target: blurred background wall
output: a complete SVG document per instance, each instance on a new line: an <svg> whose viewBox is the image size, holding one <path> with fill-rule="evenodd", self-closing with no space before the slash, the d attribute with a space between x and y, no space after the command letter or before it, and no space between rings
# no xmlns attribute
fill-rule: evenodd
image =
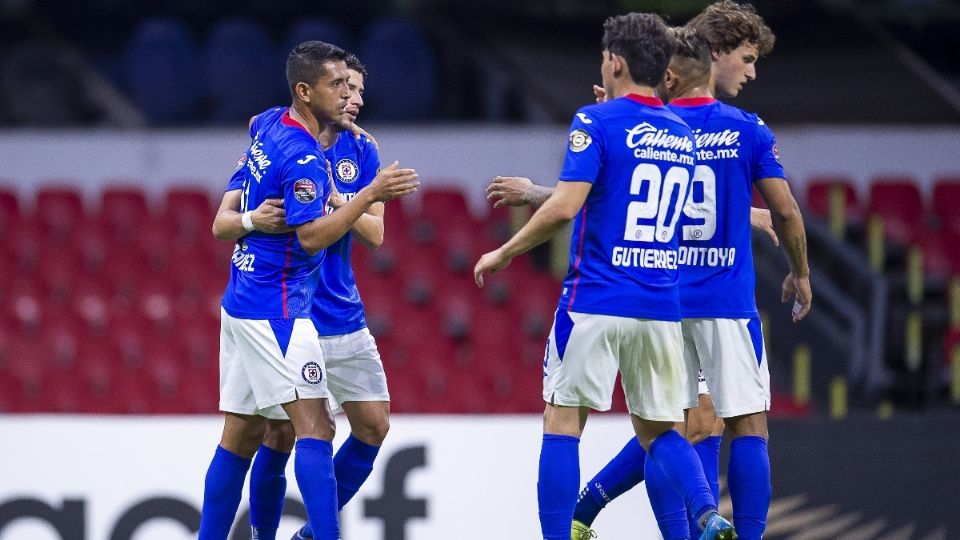
<svg viewBox="0 0 960 540"><path fill-rule="evenodd" d="M563 237L521 258L479 291L469 273L479 255L501 243L530 214L524 209L491 211L481 192L493 174L517 174L552 185L562 162L567 124L575 109L592 100L591 85L597 83L603 18L634 9L662 13L679 25L709 3L702 0L327 1L239 2L0 0L0 276L0 408L4 421L27 427L42 414L83 414L118 422L216 413L218 310L232 245L214 240L208 231L225 182L247 144L246 119L269 106L288 104L282 67L289 48L306 39L326 39L357 53L370 71L360 123L380 141L382 158L416 168L424 182L420 195L387 206L387 242L376 253L356 248L355 272L391 381L394 411L403 415L456 414L467 424L481 418L512 424L514 414L540 412L540 362L567 257ZM816 518L862 516L816 537L835 538L847 527L853 538L946 538L960 535L936 503L944 496L932 486L960 486L960 466L939 451L955 450L960 386L960 101L960 2L948 0L784 0L754 2L778 37L774 52L757 64L758 76L732 104L760 114L778 136L781 155L807 223L815 300L812 316L794 326L778 297L786 262L766 238L756 238L757 298L764 318L774 395L775 496L805 493ZM852 466L830 466L860 455L878 455L872 475ZM42 467L30 457L29 439L17 439L18 470ZM882 485L896 492L897 505L883 505L870 497ZM0 505L29 489L0 490ZM770 538L794 535L787 526L769 531ZM944 469L936 481L929 473L930 462ZM77 416L53 416L56 422L78 422Z"/></svg>

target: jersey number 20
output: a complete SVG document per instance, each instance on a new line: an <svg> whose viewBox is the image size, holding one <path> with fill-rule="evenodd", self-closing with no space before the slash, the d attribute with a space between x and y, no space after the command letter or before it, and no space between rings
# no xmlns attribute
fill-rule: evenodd
<svg viewBox="0 0 960 540"><path fill-rule="evenodd" d="M623 240L650 242L656 241L666 243L672 241L681 211L687 197L687 189L690 182L689 170L681 167L671 167L663 176L659 167L650 163L641 163L634 169L630 186L630 194L634 196L641 195L643 185L647 184L646 196L644 200L630 202L627 208L627 217ZM654 220L655 224L639 224L641 220Z"/></svg>

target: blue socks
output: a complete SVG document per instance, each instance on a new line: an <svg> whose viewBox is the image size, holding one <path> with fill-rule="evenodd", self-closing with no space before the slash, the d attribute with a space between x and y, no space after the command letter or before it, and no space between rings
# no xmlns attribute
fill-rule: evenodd
<svg viewBox="0 0 960 540"><path fill-rule="evenodd" d="M767 514L771 498L771 487L770 466L767 441L761 436L744 436L733 439L731 443L728 470L728 483L734 510L734 525L740 539L745 540L760 540L765 529Z"/></svg>
<svg viewBox="0 0 960 540"><path fill-rule="evenodd" d="M577 499L579 480L579 438L566 435L544 434L539 464L539 477L537 486L540 522L544 540L570 540L571 524Z"/></svg>
<svg viewBox="0 0 960 540"><path fill-rule="evenodd" d="M338 450L333 459L335 476L337 483L337 491L338 509L341 510L354 496L372 471L374 461L379 451L380 447L367 444L357 439L351 434ZM300 531L303 536L309 537L313 536L311 524L307 522Z"/></svg>
<svg viewBox="0 0 960 540"><path fill-rule="evenodd" d="M601 510L611 501L630 490L644 480L644 464L646 457L646 453L636 437L632 437L618 454L599 472L589 481L582 491L574 511L574 519L587 525L591 525Z"/></svg>
<svg viewBox="0 0 960 540"><path fill-rule="evenodd" d="M282 516L286 489L286 483L285 470L290 454L277 451L261 444L253 462L250 481L250 524L258 540L275 540L278 527Z"/></svg>
<svg viewBox="0 0 960 540"><path fill-rule="evenodd" d="M243 486L251 461L228 451L218 445L206 475L198 540L226 540L233 524L242 495Z"/></svg>
<svg viewBox="0 0 960 540"><path fill-rule="evenodd" d="M705 439L693 447L699 457L702 464L705 476L716 501L719 502L720 493L719 480L719 465L722 436L710 436Z"/></svg>
<svg viewBox="0 0 960 540"><path fill-rule="evenodd" d="M691 538L687 517L688 513L683 499L657 463L652 459L647 459L645 465L647 494L659 528L665 540L681 540Z"/></svg>
<svg viewBox="0 0 960 540"><path fill-rule="evenodd" d="M716 502L704 475L702 465L696 453L686 440L674 430L669 430L657 437L650 446L649 456L660 468L664 475L682 497L689 512L696 519L700 518L703 514L710 510L716 510ZM651 468L646 468L648 484L650 481Z"/></svg>
<svg viewBox="0 0 960 540"><path fill-rule="evenodd" d="M331 442L313 438L303 438L297 441L294 462L295 473L310 523L313 530L313 537L317 540L340 540L338 516L337 491L333 467L333 450Z"/></svg>
<svg viewBox="0 0 960 540"><path fill-rule="evenodd" d="M694 449L698 455L703 466L705 477L718 504L719 502L720 491L719 482L719 467L720 449L722 440L722 436L710 436L693 446ZM693 516L689 516L689 528L692 533L698 533L700 529Z"/></svg>
<svg viewBox="0 0 960 540"><path fill-rule="evenodd" d="M357 439L351 434L338 450L333 460L334 464L334 470L337 483L337 496L340 510L349 502L358 491L373 470L373 463L379 452L379 447L367 444Z"/></svg>

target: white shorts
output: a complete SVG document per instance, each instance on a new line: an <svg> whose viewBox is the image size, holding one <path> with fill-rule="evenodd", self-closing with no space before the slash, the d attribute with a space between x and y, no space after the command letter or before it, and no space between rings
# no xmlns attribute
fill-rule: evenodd
<svg viewBox="0 0 960 540"><path fill-rule="evenodd" d="M746 414L769 411L770 406L770 384L767 358L763 347L762 332L759 318L744 319L698 318L682 320L685 361L689 370L702 369L718 417L729 418Z"/></svg>
<svg viewBox="0 0 960 540"><path fill-rule="evenodd" d="M374 338L366 327L353 333L335 336L320 336L319 341L324 357L327 373L327 385L332 396L331 407L336 413L344 402L357 401L390 401L385 372Z"/></svg>
<svg viewBox="0 0 960 540"><path fill-rule="evenodd" d="M225 412L249 415L258 415L273 419L288 419L281 405L303 398L330 398L323 354L317 339L316 329L309 319L254 320L233 318L221 308L220 365L220 409ZM289 339L285 355L280 344L285 339Z"/></svg>
<svg viewBox="0 0 960 540"><path fill-rule="evenodd" d="M610 409L616 376L619 369L629 412L643 419L662 421L683 421L683 410L697 404L697 393L688 390L686 366L683 359L680 323L674 322L571 312L558 310L548 341L544 364L543 398L548 403L572 407L585 406L602 412Z"/></svg>

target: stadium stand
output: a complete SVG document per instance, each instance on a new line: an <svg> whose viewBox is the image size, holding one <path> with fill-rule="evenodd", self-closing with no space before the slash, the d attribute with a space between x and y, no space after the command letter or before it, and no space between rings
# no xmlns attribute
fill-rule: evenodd
<svg viewBox="0 0 960 540"><path fill-rule="evenodd" d="M123 64L123 79L130 97L151 122L157 125L169 125L177 123L186 117L193 117L197 112L200 96L200 88L197 67L199 56L198 48L187 26L179 20L167 18L153 18L142 21L137 27L125 50Z"/></svg>

